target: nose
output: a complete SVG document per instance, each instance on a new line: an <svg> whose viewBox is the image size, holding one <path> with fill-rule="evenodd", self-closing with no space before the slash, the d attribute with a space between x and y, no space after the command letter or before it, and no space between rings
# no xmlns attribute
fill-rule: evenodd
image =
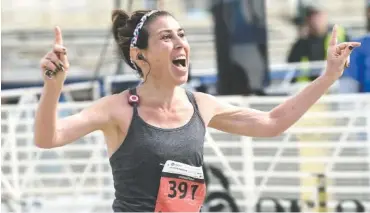
<svg viewBox="0 0 370 213"><path fill-rule="evenodd" d="M175 49L178 49L185 48L186 44L186 43L185 39L181 38L182 37L177 36L175 42Z"/></svg>

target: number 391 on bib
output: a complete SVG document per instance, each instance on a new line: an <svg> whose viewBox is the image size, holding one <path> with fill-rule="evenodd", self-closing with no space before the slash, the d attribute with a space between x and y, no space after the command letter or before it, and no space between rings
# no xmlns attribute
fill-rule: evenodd
<svg viewBox="0 0 370 213"><path fill-rule="evenodd" d="M206 190L202 167L195 167L185 164L173 161L167 161L163 168L160 183L156 204L155 212L199 212L205 198Z"/></svg>

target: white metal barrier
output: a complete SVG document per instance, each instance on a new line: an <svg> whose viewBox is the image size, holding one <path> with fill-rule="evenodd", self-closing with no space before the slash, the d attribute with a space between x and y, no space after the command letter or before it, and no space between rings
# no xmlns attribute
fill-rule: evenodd
<svg viewBox="0 0 370 213"><path fill-rule="evenodd" d="M71 96L71 92L77 91L92 90L92 96L94 101L100 97L100 86L98 81L91 81L89 82L75 83L67 84L63 86L62 93L66 98L67 101L72 102L74 101L72 97ZM28 88L19 88L15 89L3 90L1 92L1 98L20 98L20 100L27 97L36 97L36 96L41 94L43 89L42 87L32 87ZM20 101L19 104L25 104L24 102Z"/></svg>
<svg viewBox="0 0 370 213"><path fill-rule="evenodd" d="M27 179L31 174L36 165L28 166L22 166L24 158L31 160L34 156L37 159L41 152L31 152L34 148L32 140L33 124L33 119L35 115L36 104L38 101L38 96L42 93L43 89L39 87L34 87L30 88L21 88L2 91L1 96L4 100L15 98L19 99L16 105L11 105L3 104L1 108L1 160L2 164L1 181L2 193L2 200L6 200L10 199L17 202L24 199L24 198L20 192L22 188L26 187L28 183ZM73 103L74 99L72 96L72 92L86 91L91 91L91 95L94 100L100 98L100 84L96 81L93 82L68 84L63 87L62 94L68 103ZM8 204L11 209L16 212L23 212L19 205L9 202ZM68 108L67 114L74 113L76 112L78 104L73 104L73 107ZM31 149L27 151L20 151L18 150L27 147ZM6 166L7 162L11 162L12 166L8 167ZM20 182L20 176L23 176L25 181ZM62 108L61 114L66 113ZM10 178L6 176L11 172ZM29 108L32 104L34 107Z"/></svg>
<svg viewBox="0 0 370 213"><path fill-rule="evenodd" d="M317 186L314 182L316 173L323 173L328 178L327 189L329 196L329 206L332 210L340 199L360 199L370 212L370 95L332 95L323 97L297 124L279 137L271 138L253 138L236 136L210 129L206 137L207 141L204 151L206 163L221 168L231 181L231 193L242 210L253 213L253 208L260 197L275 197L281 199L290 199L315 200ZM69 211L90 212L109 211L114 196L112 178L103 137L100 132L95 132L72 144L60 148L45 150L36 148L33 143L33 120L36 104L15 106L5 105L1 107L2 118L1 151L2 168L1 177L1 195L16 201L12 208L16 212L25 211L15 204L20 201L39 202L41 206L30 208L38 212L43 212L60 209L64 212ZM218 97L230 103L264 110L268 110L285 100L287 97ZM80 110L91 103L62 103L59 110ZM212 180L208 190L222 190L221 185L216 181Z"/></svg>

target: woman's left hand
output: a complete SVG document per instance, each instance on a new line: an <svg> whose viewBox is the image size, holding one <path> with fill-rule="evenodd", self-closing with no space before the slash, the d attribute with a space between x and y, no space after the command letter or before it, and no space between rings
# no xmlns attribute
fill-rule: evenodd
<svg viewBox="0 0 370 213"><path fill-rule="evenodd" d="M342 75L345 68L349 66L350 61L349 57L353 49L353 48L358 47L362 44L358 42L346 42L338 44L337 43L337 28L336 24L333 28L331 38L329 44L327 55L327 65L325 75L327 75L336 79L339 79Z"/></svg>

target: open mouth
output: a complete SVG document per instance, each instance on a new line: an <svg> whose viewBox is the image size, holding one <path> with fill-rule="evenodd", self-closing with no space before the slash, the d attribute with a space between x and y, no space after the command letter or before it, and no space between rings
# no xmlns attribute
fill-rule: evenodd
<svg viewBox="0 0 370 213"><path fill-rule="evenodd" d="M172 61L174 65L181 68L186 67L186 59L177 59Z"/></svg>

